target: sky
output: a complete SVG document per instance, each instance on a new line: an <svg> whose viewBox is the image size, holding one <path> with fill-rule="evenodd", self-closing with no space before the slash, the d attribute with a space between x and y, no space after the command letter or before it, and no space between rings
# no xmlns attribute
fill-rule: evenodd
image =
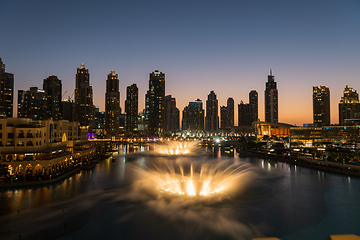
<svg viewBox="0 0 360 240"><path fill-rule="evenodd" d="M26 90L33 86L42 87L43 79L55 74L62 82L64 98L73 97L76 70L83 62L90 73L90 80L94 93L94 104L105 110L105 91L107 75L113 70L120 76L120 104L123 110L127 87L135 83L139 89L139 113L145 106L145 94L148 89L149 73L158 70L165 73L166 94L175 97L180 112L189 102L201 98L204 109L207 96L212 90L216 93L220 106L226 105L227 98L232 97L235 102L235 125L237 125L237 105L240 101L249 102L248 95L252 89L259 93L259 118L264 121L264 93L267 77L271 68L279 90L279 122L301 125L305 123L312 123L312 86L329 86L331 99L331 123L338 123L338 104L347 84L360 92L360 0L335 0L269 1L265 0L243 1L114 1L48 1L6 0L1 2L0 15L0 56L8 72L14 73L14 107L17 102L17 90Z"/></svg>

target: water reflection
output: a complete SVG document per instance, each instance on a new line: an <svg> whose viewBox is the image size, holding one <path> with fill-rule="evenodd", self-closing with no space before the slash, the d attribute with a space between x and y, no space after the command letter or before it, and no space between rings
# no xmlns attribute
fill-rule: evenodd
<svg viewBox="0 0 360 240"><path fill-rule="evenodd" d="M27 188L20 188L8 190L4 189L0 190L0 213L4 215L12 212L16 216L19 208L21 215L29 209L44 210L49 216L49 221L54 221L62 214L55 211L63 208L73 210L76 214L73 219L84 219L79 216L87 216L90 220L87 226L74 230L75 234L63 239L109 239L124 233L124 238L131 239L138 232L143 232L142 237L134 237L134 239L143 239L149 233L157 233L146 239L172 238L176 239L195 238L222 239L238 238L240 230L252 237L260 231L266 236L274 236L287 240L286 235L296 233L325 221L330 214L325 195L330 190L334 192L330 195L333 202L345 209L351 209L353 215L360 213L357 201L360 196L360 179L337 175L266 159L248 158L240 158L232 149L218 148L212 148L206 149L211 153L200 155L200 151L191 157L178 157L174 158L158 157L138 153L147 153L151 146L138 146L118 145L115 160L108 159L100 162L93 170L81 171L70 178L56 184ZM133 173L129 165L135 165L139 167L159 161L202 161L209 158L217 163L226 160L236 164L251 164L259 168L260 173L258 178L246 177L240 185L249 180L248 188L242 197L233 197L225 202L221 201L216 205L207 203L194 204L154 194L147 191L134 191L129 188L134 181L140 177ZM339 229L339 224L335 221L326 222L327 235L337 233L328 231ZM360 224L359 219L350 219L342 218L342 225L352 226ZM10 223L11 229L15 229L7 215L0 220L4 230ZM86 209L86 213L77 213L77 209ZM128 194L137 194L132 201ZM106 233L98 229L105 229L106 224ZM261 228L261 223L267 227ZM357 233L355 228L351 233ZM176 235L172 233L175 228ZM336 220L336 215L331 217ZM334 214L340 214L339 210ZM215 231L217 235L211 235ZM352 203L346 205L347 201ZM93 226L102 226L97 228Z"/></svg>

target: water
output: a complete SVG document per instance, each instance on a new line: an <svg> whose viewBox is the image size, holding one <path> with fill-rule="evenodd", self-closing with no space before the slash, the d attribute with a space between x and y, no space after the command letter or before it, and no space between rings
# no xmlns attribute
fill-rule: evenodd
<svg viewBox="0 0 360 240"><path fill-rule="evenodd" d="M253 158L240 158L232 151L216 151L210 154L197 149L190 151L194 154L168 157L157 153L149 154L144 147L132 149L122 145L115 161L107 160L100 162L93 170L83 171L60 183L44 186L6 190L0 190L0 235L4 239L18 239L20 234L24 240L31 236L35 239L84 239L109 239L113 238L132 239L247 239L264 236L269 237L275 236L284 240L297 239L325 239L331 234L360 234L360 221L358 217L360 213L360 179L320 171L273 161ZM162 191L151 178L167 171L176 176L181 172L178 167L182 165L185 176L191 176L191 164L195 176L203 166L207 171L218 165L222 172L228 167L237 170L233 173L228 172L226 176L237 176L227 191L215 193L208 197L200 195L201 190L196 190L195 196L183 195ZM168 171L169 166L174 168L174 172Z"/></svg>

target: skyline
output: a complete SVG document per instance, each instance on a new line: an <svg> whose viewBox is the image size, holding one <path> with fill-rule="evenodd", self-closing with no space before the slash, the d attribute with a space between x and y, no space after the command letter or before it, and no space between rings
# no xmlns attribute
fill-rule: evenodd
<svg viewBox="0 0 360 240"><path fill-rule="evenodd" d="M360 2L356 1L336 2L332 1L326 3L307 1L288 3L283 1L247 3L225 2L188 3L144 2L95 5L75 1L69 8L64 4L39 1L37 5L21 1L14 2L6 1L0 11L0 20L4 23L3 32L11 32L10 37L0 39L2 50L0 54L7 71L14 74L14 107L17 102L17 89L28 90L32 85L41 88L44 79L54 74L62 81L64 98L71 95L75 88L76 69L83 63L90 73L90 82L94 90L94 105L99 106L101 111L105 111L105 91L107 75L113 70L119 75L120 85L120 105L123 112L126 95L126 87L136 83L139 89L139 112L144 108L145 94L148 89L149 74L156 69L166 74L166 94L176 98L177 106L181 112L189 102L200 98L204 105L208 94L213 90L218 97L219 107L225 105L229 96L235 99L235 125L237 125L237 105L241 100L248 103L248 95L251 90L256 90L259 95L259 118L264 121L264 92L269 70L272 69L279 93L279 122L301 125L305 123L312 123L312 86L326 85L330 88L331 123L338 123L338 106L346 84L360 92L360 83L357 69L360 65L360 16ZM152 9L156 13L161 13L161 17L150 14ZM111 15L111 10L120 13ZM78 11L80 7L86 14Z"/></svg>

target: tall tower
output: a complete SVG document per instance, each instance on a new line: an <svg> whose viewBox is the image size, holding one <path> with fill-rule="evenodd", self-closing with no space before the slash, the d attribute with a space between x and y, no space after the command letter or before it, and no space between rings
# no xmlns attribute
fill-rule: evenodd
<svg viewBox="0 0 360 240"><path fill-rule="evenodd" d="M165 96L165 131L168 132L176 132L178 129L179 131L179 119L180 115L179 110L176 106L176 99L171 96L172 95L169 95Z"/></svg>
<svg viewBox="0 0 360 240"><path fill-rule="evenodd" d="M14 81L14 75L10 73L5 72L5 66L0 57L0 114L4 114L7 117L13 117L13 101Z"/></svg>
<svg viewBox="0 0 360 240"><path fill-rule="evenodd" d="M127 87L127 95L125 103L126 121L126 130L129 131L137 131L138 129L138 89L136 84L132 84L132 85Z"/></svg>
<svg viewBox="0 0 360 240"><path fill-rule="evenodd" d="M266 83L265 96L265 122L270 122L277 123L278 121L278 94L277 85L272 74L272 70L270 70L270 75L268 75L268 82Z"/></svg>
<svg viewBox="0 0 360 240"><path fill-rule="evenodd" d="M230 97L230 98L227 99L227 108L226 106L227 112L227 128L233 129L234 127L234 99Z"/></svg>
<svg viewBox="0 0 360 240"><path fill-rule="evenodd" d="M62 81L57 78L57 76L52 75L54 76L49 76L48 78L43 80L43 90L46 92L48 101L48 114L47 112L48 117L53 119L54 120L61 120L62 118L62 113L61 108L62 108L61 104L62 92L62 86L61 82Z"/></svg>
<svg viewBox="0 0 360 240"><path fill-rule="evenodd" d="M348 85L347 84L344 91L344 95L341 99L339 105L339 125L344 125L345 119L349 119L360 118L360 107L359 98L358 94L355 89L352 88Z"/></svg>
<svg viewBox="0 0 360 240"><path fill-rule="evenodd" d="M215 91L211 91L206 102L206 109L205 126L205 130L208 131L214 132L218 131L219 127L218 107L218 101L214 92Z"/></svg>
<svg viewBox="0 0 360 240"><path fill-rule="evenodd" d="M111 71L108 75L106 82L105 105L105 124L106 134L111 137L111 136L115 136L119 133L120 115L120 100L119 83L118 74L115 74L115 71Z"/></svg>
<svg viewBox="0 0 360 240"><path fill-rule="evenodd" d="M17 113L17 118L23 118L24 116L24 110L23 106L25 94L25 90L18 90L18 96Z"/></svg>
<svg viewBox="0 0 360 240"><path fill-rule="evenodd" d="M258 94L256 90L252 90L249 94L249 99L250 111L251 123L258 120Z"/></svg>
<svg viewBox="0 0 360 240"><path fill-rule="evenodd" d="M39 87L30 87L30 90L25 91L23 103L21 107L22 109L22 113L24 118L29 118L37 120L45 120L49 118L48 113L48 101L47 99L48 95L44 90L40 89L37 88Z"/></svg>
<svg viewBox="0 0 360 240"><path fill-rule="evenodd" d="M75 121L79 121L81 126L89 126L89 131L91 131L93 124L93 113L94 109L93 104L93 93L92 86L89 85L90 80L90 76L87 68L86 69L84 64L81 64L81 68L77 68L76 80L75 91Z"/></svg>
<svg viewBox="0 0 360 240"><path fill-rule="evenodd" d="M160 72L156 69L155 72L150 73L149 82L149 90L148 94L149 102L149 110L148 129L151 134L156 134L160 136L163 134L165 122L165 73Z"/></svg>
<svg viewBox="0 0 360 240"><path fill-rule="evenodd" d="M228 128L228 117L227 112L228 114L227 107L225 106L221 106L220 109L220 126L221 130L224 130Z"/></svg>
<svg viewBox="0 0 360 240"><path fill-rule="evenodd" d="M330 92L328 87L326 86L320 86L320 88L316 86L314 87L313 88L313 122L314 126L319 127L327 125L330 125Z"/></svg>

